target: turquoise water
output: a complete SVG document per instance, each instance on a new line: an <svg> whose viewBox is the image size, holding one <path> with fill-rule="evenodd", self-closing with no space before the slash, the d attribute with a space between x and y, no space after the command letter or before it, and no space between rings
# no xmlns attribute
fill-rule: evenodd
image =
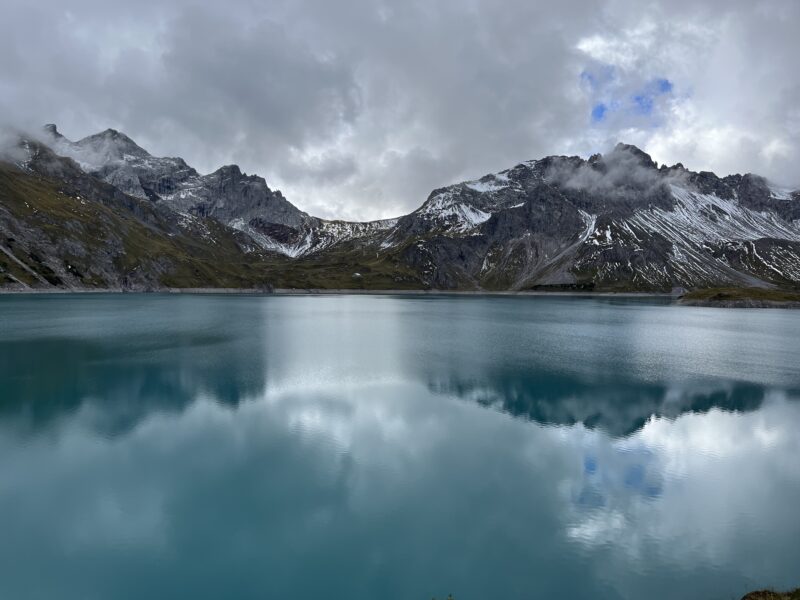
<svg viewBox="0 0 800 600"><path fill-rule="evenodd" d="M349 296L310 297L88 295L0 297L0 599L277 598L427 600L452 593L457 600L538 598L731 600L754 588L800 586L800 311L679 308L658 301L560 298Z"/></svg>

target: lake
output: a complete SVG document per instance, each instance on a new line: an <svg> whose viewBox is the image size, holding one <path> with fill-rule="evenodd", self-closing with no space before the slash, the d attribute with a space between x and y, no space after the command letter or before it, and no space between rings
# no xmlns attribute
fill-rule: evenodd
<svg viewBox="0 0 800 600"><path fill-rule="evenodd" d="M255 598L428 600L453 594L456 600L544 598L730 600L758 587L800 586L800 311L681 308L658 299L544 297L366 296L84 295L0 296L0 599L29 599Z"/></svg>

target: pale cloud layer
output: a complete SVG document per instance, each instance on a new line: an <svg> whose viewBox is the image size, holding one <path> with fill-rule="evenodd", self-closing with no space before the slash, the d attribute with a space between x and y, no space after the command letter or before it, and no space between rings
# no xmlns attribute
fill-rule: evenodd
<svg viewBox="0 0 800 600"><path fill-rule="evenodd" d="M597 2L509 0L374 1L358 0L232 0L226 3L87 0L69 2L4 0L0 35L0 120L29 129L51 121L73 140L108 127L119 128L156 155L181 156L203 173L232 162L263 176L298 206L318 216L367 219L395 215L415 209L432 189L549 154L592 154L622 140L644 147L656 160L719 173L756 171L783 185L800 187L800 74L794 63L800 54L800 3L793 0L636 2L627 0Z"/></svg>

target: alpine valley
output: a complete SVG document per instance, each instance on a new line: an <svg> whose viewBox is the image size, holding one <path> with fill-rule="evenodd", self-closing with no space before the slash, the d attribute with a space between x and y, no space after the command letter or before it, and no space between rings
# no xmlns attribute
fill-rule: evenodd
<svg viewBox="0 0 800 600"><path fill-rule="evenodd" d="M648 154L633 146L619 144L609 153L588 158L555 156L524 162L496 174L434 190L417 210L400 218L369 222L326 221L301 211L258 176L244 174L235 164L201 175L181 158L155 158L123 133L110 129L72 143L49 124L39 136L18 135L0 160L0 287L9 290L48 289L101 289L143 291L177 288L255 288L503 290L576 290L668 292L677 288L753 288L793 290L800 288L800 192L777 187L756 174L719 176L675 166L657 165Z"/></svg>

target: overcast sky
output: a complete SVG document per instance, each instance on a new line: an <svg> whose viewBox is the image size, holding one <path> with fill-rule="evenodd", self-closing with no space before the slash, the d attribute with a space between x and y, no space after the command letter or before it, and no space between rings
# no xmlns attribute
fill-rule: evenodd
<svg viewBox="0 0 800 600"><path fill-rule="evenodd" d="M231 162L260 175L302 209L322 217L369 219L398 215L418 207L432 189L551 154L590 154L621 141L637 144L660 161L719 173L755 171L783 184L800 187L800 1L792 0L671 0L662 2L545 0L231 0L216 2L145 0L3 0L0 27L0 120L27 128L53 121L72 140L109 127L122 130L155 155L182 156L202 173Z"/></svg>

